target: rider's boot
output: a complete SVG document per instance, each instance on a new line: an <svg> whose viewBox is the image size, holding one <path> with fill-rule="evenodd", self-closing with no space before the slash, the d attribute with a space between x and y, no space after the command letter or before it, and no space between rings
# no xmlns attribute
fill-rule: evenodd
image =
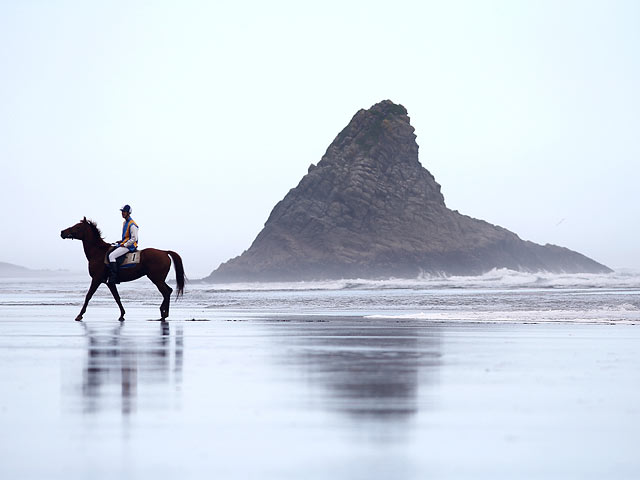
<svg viewBox="0 0 640 480"><path fill-rule="evenodd" d="M109 265L109 276L107 284L114 285L119 283L117 276L117 270L118 270L116 262L110 262Z"/></svg>

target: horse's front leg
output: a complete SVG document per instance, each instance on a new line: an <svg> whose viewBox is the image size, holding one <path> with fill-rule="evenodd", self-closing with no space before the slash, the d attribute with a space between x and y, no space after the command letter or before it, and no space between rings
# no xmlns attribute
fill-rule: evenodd
<svg viewBox="0 0 640 480"><path fill-rule="evenodd" d="M88 291L85 298L85 301L81 310L77 317L74 319L77 321L81 321L86 310L89 302L92 297L101 283L100 279L96 278L92 278L92 281Z"/></svg>
<svg viewBox="0 0 640 480"><path fill-rule="evenodd" d="M125 311L121 302L121 300L115 284L111 284L107 283L108 286L120 310L120 316L119 321L122 321L121 322L125 320L124 315L125 315Z"/></svg>

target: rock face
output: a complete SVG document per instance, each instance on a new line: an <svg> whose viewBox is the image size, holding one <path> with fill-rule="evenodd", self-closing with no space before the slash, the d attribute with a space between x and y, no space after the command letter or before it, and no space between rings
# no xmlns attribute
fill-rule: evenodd
<svg viewBox="0 0 640 480"><path fill-rule="evenodd" d="M472 275L503 267L515 270L569 272L609 272L608 268L576 252L553 245L540 245L523 240L508 230L461 214L446 207L440 186L418 160L418 145L406 109L387 100L357 113L345 129L334 140L317 166L311 165L307 175L273 209L264 227L247 251L223 264L205 280L218 282L243 281L307 280L338 278L412 278L424 273Z"/></svg>

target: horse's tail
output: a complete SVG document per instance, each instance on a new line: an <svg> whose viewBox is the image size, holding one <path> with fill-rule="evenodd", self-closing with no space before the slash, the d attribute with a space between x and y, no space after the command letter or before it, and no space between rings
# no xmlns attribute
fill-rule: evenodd
<svg viewBox="0 0 640 480"><path fill-rule="evenodd" d="M171 251L166 251L171 257L173 261L174 266L176 275L177 291L176 298L179 298L184 293L185 279L184 269L181 257L175 252Z"/></svg>

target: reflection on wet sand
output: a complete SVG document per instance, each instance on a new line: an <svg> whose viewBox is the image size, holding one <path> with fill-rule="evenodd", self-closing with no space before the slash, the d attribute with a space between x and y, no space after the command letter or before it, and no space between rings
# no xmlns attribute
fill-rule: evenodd
<svg viewBox="0 0 640 480"><path fill-rule="evenodd" d="M103 409L111 409L119 405L123 414L127 415L135 411L139 388L146 385L166 385L173 382L177 388L182 381L184 343L182 325L176 328L175 335L172 339L168 322L160 322L158 334L154 336L128 335L124 323L116 327L103 328L91 327L83 323L87 340L87 354L82 383L83 409L86 413L96 413Z"/></svg>
<svg viewBox="0 0 640 480"><path fill-rule="evenodd" d="M441 343L437 330L429 332L408 326L370 327L364 328L359 324L337 324L333 322L319 329L303 325L293 333L295 340L285 335L285 341L294 344L297 358L295 362L306 368L305 376L326 388L323 395L324 407L347 414L354 418L397 421L413 416L420 409L418 389L436 381L441 357Z"/></svg>

